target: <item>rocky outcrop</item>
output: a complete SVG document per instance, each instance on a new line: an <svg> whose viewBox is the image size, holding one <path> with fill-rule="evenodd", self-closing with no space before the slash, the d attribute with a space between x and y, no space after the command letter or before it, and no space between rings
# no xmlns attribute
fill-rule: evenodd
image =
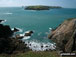
<svg viewBox="0 0 76 57"><path fill-rule="evenodd" d="M59 24L59 28L58 26L55 30L52 30L51 34L48 35L49 38L55 42L56 42L57 46L57 49L62 50L64 51L62 52L70 52L76 50L76 19L67 19L69 20L65 20L60 26Z"/></svg>
<svg viewBox="0 0 76 57"><path fill-rule="evenodd" d="M30 31L26 32L24 36L31 36L33 34L31 33L35 33L33 31Z"/></svg>
<svg viewBox="0 0 76 57"><path fill-rule="evenodd" d="M0 24L0 53L6 53L9 54L16 53L20 52L18 53L23 52L25 52L27 49L28 51L28 49L24 43L25 42L23 42L15 37L12 37L12 36L14 32L14 31L12 31L9 25L6 25ZM15 29L15 31L19 31L16 29Z"/></svg>
<svg viewBox="0 0 76 57"><path fill-rule="evenodd" d="M26 37L26 38L30 36L35 32L32 31L27 31L23 34L18 34L16 35L16 39L22 39Z"/></svg>
<svg viewBox="0 0 76 57"><path fill-rule="evenodd" d="M13 33L13 32L9 26L7 25L0 24L0 39L2 37L6 37L6 38L11 36Z"/></svg>
<svg viewBox="0 0 76 57"><path fill-rule="evenodd" d="M7 25L0 24L0 53L5 52L6 48L10 46L9 45L10 41L8 40L10 40L9 36L10 38L13 34L13 32L9 26Z"/></svg>
<svg viewBox="0 0 76 57"><path fill-rule="evenodd" d="M14 54L21 53L28 51L29 49L30 48L26 47L26 44L21 40L19 40L15 38L10 38L10 42L11 41L9 45L10 46L6 53L10 54Z"/></svg>

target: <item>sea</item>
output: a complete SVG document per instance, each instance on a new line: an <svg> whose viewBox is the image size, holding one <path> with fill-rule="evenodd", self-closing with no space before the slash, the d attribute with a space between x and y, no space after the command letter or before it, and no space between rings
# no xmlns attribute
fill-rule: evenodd
<svg viewBox="0 0 76 57"><path fill-rule="evenodd" d="M54 50L56 47L56 43L55 43L51 40L48 38L48 34L51 34L51 30L56 28L57 27L65 20L71 18L76 18L76 9L74 8L65 8L57 9L43 10L39 11L35 10L24 10L24 8L20 7L0 7L0 20L5 20L7 21L2 24L6 25L10 25L11 29L15 27L20 29L20 32L16 32L15 34L23 34L28 31L32 31L35 32L31 35L33 36L25 37L21 40L24 41L28 48L29 47L31 50L36 51L41 51L50 50Z"/></svg>

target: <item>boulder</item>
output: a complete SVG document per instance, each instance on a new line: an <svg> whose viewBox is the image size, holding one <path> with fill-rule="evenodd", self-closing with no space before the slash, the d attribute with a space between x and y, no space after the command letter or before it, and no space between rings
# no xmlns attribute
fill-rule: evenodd
<svg viewBox="0 0 76 57"><path fill-rule="evenodd" d="M32 36L30 35L34 32L33 31L29 31L27 32L26 32L24 36Z"/></svg>

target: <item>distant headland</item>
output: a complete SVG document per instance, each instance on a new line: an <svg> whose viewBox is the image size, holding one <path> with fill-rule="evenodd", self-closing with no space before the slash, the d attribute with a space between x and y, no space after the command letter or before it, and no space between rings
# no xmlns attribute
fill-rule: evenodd
<svg viewBox="0 0 76 57"><path fill-rule="evenodd" d="M57 6L46 6L38 5L36 6L27 6L23 9L28 10L48 10L58 8L59 9L63 7Z"/></svg>

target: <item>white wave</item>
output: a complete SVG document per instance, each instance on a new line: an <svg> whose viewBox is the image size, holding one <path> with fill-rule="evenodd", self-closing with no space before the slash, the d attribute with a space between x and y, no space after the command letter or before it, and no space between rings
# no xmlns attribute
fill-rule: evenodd
<svg viewBox="0 0 76 57"><path fill-rule="evenodd" d="M3 23L7 21L8 20L4 20L0 23Z"/></svg>
<svg viewBox="0 0 76 57"><path fill-rule="evenodd" d="M49 30L52 30L52 28L49 28Z"/></svg>
<svg viewBox="0 0 76 57"><path fill-rule="evenodd" d="M32 36L25 36L24 37L25 33L29 33L29 31L27 31L22 34L20 34L20 36L24 36L22 40L26 43L24 44L27 44L26 48L27 47L28 47L33 51L43 51L50 50L54 50L56 47L54 42L54 44L49 42L47 43L45 43L41 42L43 43L36 41L38 40L33 40L29 41L28 39L32 38L30 37ZM41 33L40 31L39 36Z"/></svg>
<svg viewBox="0 0 76 57"><path fill-rule="evenodd" d="M24 31L20 28L16 28L20 31L18 32L22 32Z"/></svg>
<svg viewBox="0 0 76 57"><path fill-rule="evenodd" d="M28 36L24 36L23 39L24 40L30 39L32 37Z"/></svg>
<svg viewBox="0 0 76 57"><path fill-rule="evenodd" d="M25 41L25 45L26 43L28 48L29 47L31 50L36 51L43 51L50 50L54 50L56 48L55 44L49 43L50 42L46 43L42 43L33 41L28 42L30 41Z"/></svg>
<svg viewBox="0 0 76 57"><path fill-rule="evenodd" d="M49 33L51 33L52 29L53 28L49 28Z"/></svg>
<svg viewBox="0 0 76 57"><path fill-rule="evenodd" d="M8 15L12 15L14 13L8 13L10 12L6 13L2 13Z"/></svg>
<svg viewBox="0 0 76 57"><path fill-rule="evenodd" d="M20 36L24 36L24 34L20 34Z"/></svg>

